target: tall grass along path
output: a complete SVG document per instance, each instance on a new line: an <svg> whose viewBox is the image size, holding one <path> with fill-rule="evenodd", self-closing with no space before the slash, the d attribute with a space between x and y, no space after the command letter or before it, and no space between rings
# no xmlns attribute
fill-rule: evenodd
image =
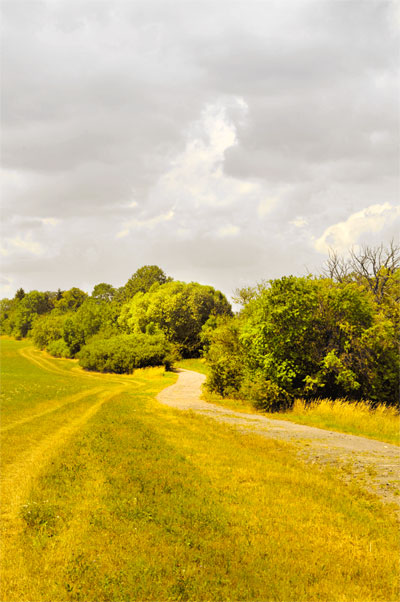
<svg viewBox="0 0 400 602"><path fill-rule="evenodd" d="M157 398L160 402L182 410L190 410L218 421L235 425L242 433L255 434L292 443L297 454L313 464L336 465L345 484L355 477L363 487L380 496L383 501L396 504L400 510L400 448L394 445L362 437L289 422L285 420L270 419L264 416L239 412L202 400L201 396L205 375L184 369L179 369L179 378L175 384L161 391Z"/></svg>

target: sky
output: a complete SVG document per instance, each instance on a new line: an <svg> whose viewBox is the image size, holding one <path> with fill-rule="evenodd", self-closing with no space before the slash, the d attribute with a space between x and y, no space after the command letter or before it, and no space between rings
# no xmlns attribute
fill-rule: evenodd
<svg viewBox="0 0 400 602"><path fill-rule="evenodd" d="M229 297L236 288L289 274L320 273L330 248L342 254L363 245L387 244L400 233L399 156L399 59L400 3L382 0L155 1L151 0L1 0L1 202L2 206L1 267L1 297L12 297L17 289L62 290L77 286L90 293L96 283L105 282L121 287L141 265L157 264L174 279L213 285Z"/></svg>

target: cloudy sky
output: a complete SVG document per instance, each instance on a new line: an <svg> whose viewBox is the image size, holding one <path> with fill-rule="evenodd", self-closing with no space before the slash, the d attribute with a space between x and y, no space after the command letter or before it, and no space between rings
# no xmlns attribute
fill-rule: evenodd
<svg viewBox="0 0 400 602"><path fill-rule="evenodd" d="M48 290L78 286L91 293L94 284L105 281L119 287L140 265L157 264L176 279L212 284L230 295L236 287L287 274L302 274L320 269L331 246L343 253L353 245L386 243L400 231L399 178L399 3L382 0L279 0L245 1L59 0L2 0L1 110L2 296L12 296L17 288Z"/></svg>

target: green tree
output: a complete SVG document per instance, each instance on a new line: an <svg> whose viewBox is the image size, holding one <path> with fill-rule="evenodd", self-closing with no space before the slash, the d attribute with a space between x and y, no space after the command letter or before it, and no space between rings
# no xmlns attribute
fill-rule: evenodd
<svg viewBox="0 0 400 602"><path fill-rule="evenodd" d="M137 270L130 278L122 289L122 295L121 293L122 300L126 301L130 299L140 292L147 293L154 284L159 284L161 285L166 283L172 281L172 278L166 276L165 272L161 268L156 265L145 265Z"/></svg>
<svg viewBox="0 0 400 602"><path fill-rule="evenodd" d="M42 315L35 319L31 332L31 334L34 344L40 349L45 349L53 342L63 338L64 324L69 314L59 314L52 312L48 314Z"/></svg>
<svg viewBox="0 0 400 602"><path fill-rule="evenodd" d="M120 326L127 332L146 332L146 329L155 327L166 335L168 340L175 344L180 353L185 357L194 357L199 354L202 345L201 338L202 327L212 315L231 314L231 307L223 294L212 287L193 283L188 284L181 282L169 282L162 285L155 285L146 293L138 292L133 299L122 307L119 322Z"/></svg>
<svg viewBox="0 0 400 602"><path fill-rule="evenodd" d="M55 301L55 307L57 311L61 313L71 311L76 311L88 297L87 293L76 287L74 287L62 293L61 299Z"/></svg>
<svg viewBox="0 0 400 602"><path fill-rule="evenodd" d="M245 351L239 337L240 333L240 319L236 317L225 316L208 320L203 329L203 345L205 349L205 356L207 363L210 368L210 374L207 380L207 387L212 391L216 392L220 395L225 396L237 397L242 386L245 366L243 359Z"/></svg>
<svg viewBox="0 0 400 602"><path fill-rule="evenodd" d="M13 299L9 299L5 298L0 301L0 334L11 335L13 331L15 322L15 315L19 300L15 297Z"/></svg>
<svg viewBox="0 0 400 602"><path fill-rule="evenodd" d="M23 288L19 288L16 293L15 295L15 299L19 300L19 301L23 299L25 295L25 292Z"/></svg>
<svg viewBox="0 0 400 602"><path fill-rule="evenodd" d="M16 308L14 319L13 333L17 338L27 336L36 317L48 312L53 308L53 304L49 298L48 294L37 291L31 291L20 300Z"/></svg>
<svg viewBox="0 0 400 602"><path fill-rule="evenodd" d="M396 346L393 325L380 309L372 293L356 283L335 283L328 279L300 278L289 277L271 281L270 287L248 305L247 318L240 337L247 353L247 362L251 372L259 374L267 381L271 381L291 396L311 397L322 394L334 398L346 396L371 399L377 401L395 402L399 362L395 355Z"/></svg>
<svg viewBox="0 0 400 602"><path fill-rule="evenodd" d="M211 375L208 381L210 388L224 395L236 394L251 399L258 405L266 409L275 409L288 406L295 397L311 398L323 396L332 398L347 397L396 404L398 392L399 358L396 336L396 321L385 311L384 303L378 303L374 293L360 283L352 281L337 283L328 278L308 278L285 277L268 282L269 286L260 288L256 296L247 303L232 325L220 325L208 336L211 342L207 352Z"/></svg>
<svg viewBox="0 0 400 602"><path fill-rule="evenodd" d="M95 284L91 297L99 302L111 302L114 298L116 294L116 289L112 285L105 283L100 283L96 285Z"/></svg>
<svg viewBox="0 0 400 602"><path fill-rule="evenodd" d="M63 338L69 348L71 357L75 356L86 342L94 335L98 333L107 318L107 302L97 303L95 300L88 298L80 306L76 312L71 312L68 316L64 323L63 330Z"/></svg>

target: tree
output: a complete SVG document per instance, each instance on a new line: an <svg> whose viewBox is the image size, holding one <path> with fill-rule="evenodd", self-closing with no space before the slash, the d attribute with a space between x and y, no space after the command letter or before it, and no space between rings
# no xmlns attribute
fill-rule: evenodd
<svg viewBox="0 0 400 602"><path fill-rule="evenodd" d="M207 352L211 371L208 381L222 395L241 395L267 410L288 407L295 397L312 398L324 396L334 399L345 397L397 404L400 362L396 337L396 322L377 301L372 291L355 281L337 283L328 278L298 278L290 276L270 281L244 308L231 326L218 325L214 332L208 333L211 343Z"/></svg>
<svg viewBox="0 0 400 602"><path fill-rule="evenodd" d="M237 397L241 388L244 375L244 364L243 359L245 350L239 339L240 329L240 320L236 317L223 316L213 321L212 327L208 327L209 321L207 322L203 331L203 340L205 337L205 355L207 364L210 368L210 373L207 379L207 388L223 396Z"/></svg>
<svg viewBox="0 0 400 602"><path fill-rule="evenodd" d="M249 304L246 321L242 330L241 340L246 349L248 366L251 372L261 374L265 379L274 383L291 396L314 397L321 394L334 398L348 396L395 403L397 394L399 362L394 324L381 309L372 292L355 282L334 283L331 279L301 278L290 277L271 281L270 288Z"/></svg>
<svg viewBox="0 0 400 602"><path fill-rule="evenodd" d="M111 302L114 298L116 294L116 289L112 285L105 283L100 283L96 285L95 284L91 297L99 302Z"/></svg>
<svg viewBox="0 0 400 602"><path fill-rule="evenodd" d="M145 265L136 271L127 282L123 288L122 296L125 301L135 296L138 292L147 293L154 284L158 284L162 285L173 280L167 276L162 269L155 265Z"/></svg>
<svg viewBox="0 0 400 602"><path fill-rule="evenodd" d="M379 304L383 303L387 294L396 295L396 302L400 301L400 289L397 285L393 291L393 281L400 267L400 246L391 241L387 248L382 244L376 247L364 246L359 250L352 249L349 254L348 258L341 256L334 250L330 250L329 257L323 270L325 275L340 283L345 282L354 281L358 282L372 292Z"/></svg>
<svg viewBox="0 0 400 602"><path fill-rule="evenodd" d="M9 299L5 298L0 301L0 333L3 334L11 335L14 329L15 317L16 310L19 302L15 296L13 299Z"/></svg>
<svg viewBox="0 0 400 602"><path fill-rule="evenodd" d="M53 308L53 304L49 298L48 294L37 291L31 291L20 300L16 308L14 316L14 321L13 334L17 337L23 337L27 336L31 328L35 318L39 315L49 312Z"/></svg>
<svg viewBox="0 0 400 602"><path fill-rule="evenodd" d="M68 314L59 314L52 312L42 315L35 320L31 331L31 335L34 343L39 349L45 349L53 342L63 338L64 322L67 318Z"/></svg>
<svg viewBox="0 0 400 602"><path fill-rule="evenodd" d="M64 323L63 332L63 338L69 348L71 357L76 355L82 347L93 335L97 334L108 318L108 313L109 303L98 304L95 300L88 298L83 303L75 312L70 312Z"/></svg>
<svg viewBox="0 0 400 602"><path fill-rule="evenodd" d="M57 311L62 313L64 312L77 310L87 298L88 296L85 292L80 289L76 287L74 287L62 293L62 296L60 300L55 302L55 307Z"/></svg>
<svg viewBox="0 0 400 602"><path fill-rule="evenodd" d="M119 322L120 326L127 332L145 332L149 328L161 330L170 342L174 343L183 357L194 357L199 354L202 345L201 340L201 334L202 328L211 315L218 315L231 314L231 307L223 294L212 287L201 285L197 283L168 282L162 285L154 285L147 293L137 292L133 299L122 307Z"/></svg>
<svg viewBox="0 0 400 602"><path fill-rule="evenodd" d="M23 288L19 288L16 292L15 297L15 299L20 300L22 300L24 298L25 294L25 292Z"/></svg>

